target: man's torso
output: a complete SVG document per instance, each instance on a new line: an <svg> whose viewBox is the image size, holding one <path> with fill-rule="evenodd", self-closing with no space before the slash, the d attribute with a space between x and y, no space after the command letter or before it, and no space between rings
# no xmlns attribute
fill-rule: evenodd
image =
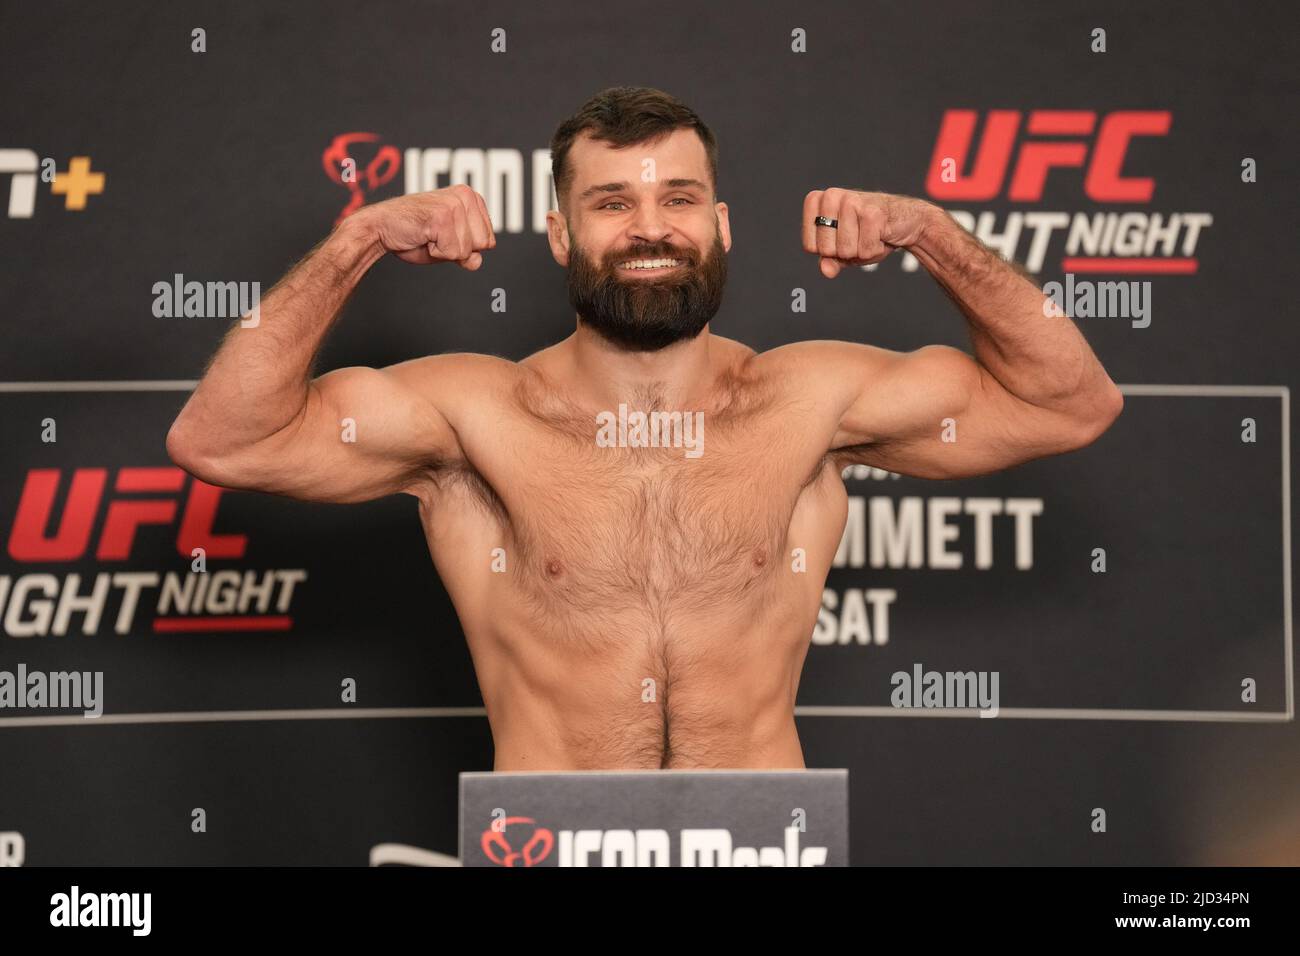
<svg viewBox="0 0 1300 956"><path fill-rule="evenodd" d="M795 696L825 580L846 519L847 495L827 446L833 430L781 382L756 367L749 349L720 338L716 386L700 408L660 410L703 413L703 453L689 458L681 447L600 447L596 411L573 403L547 350L511 368L511 387L474 396L474 423L458 432L466 460L431 472L417 494L429 548L465 630L492 728L498 770L690 767L802 767L803 760L792 716ZM629 400L632 411L653 409L654 395Z"/></svg>

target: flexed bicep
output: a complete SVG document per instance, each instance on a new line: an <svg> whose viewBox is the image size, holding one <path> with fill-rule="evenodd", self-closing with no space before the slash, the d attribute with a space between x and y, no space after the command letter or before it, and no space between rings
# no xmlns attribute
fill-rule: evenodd
<svg viewBox="0 0 1300 956"><path fill-rule="evenodd" d="M841 373L854 377L856 392L844 412L837 431L835 453L847 463L860 463L918 477L941 479L971 477L996 472L1032 459L1080 448L1098 436L1079 427L1077 419L1023 401L1004 388L991 373L966 353L948 346L932 345L905 353L863 347L871 354L860 354L855 362L841 356L850 366Z"/></svg>
<svg viewBox="0 0 1300 956"><path fill-rule="evenodd" d="M412 493L426 475L455 463L463 454L452 419L459 404L468 401L477 385L488 387L477 366L484 357L453 354L419 358L384 368L350 367L331 371L311 380L300 414L272 435L210 461L186 462L187 469L207 481L230 488L268 492L310 501L359 502L403 492Z"/></svg>

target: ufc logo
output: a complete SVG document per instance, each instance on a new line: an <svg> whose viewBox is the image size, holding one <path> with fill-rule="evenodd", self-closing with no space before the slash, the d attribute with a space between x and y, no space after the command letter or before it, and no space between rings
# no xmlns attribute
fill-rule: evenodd
<svg viewBox="0 0 1300 956"><path fill-rule="evenodd" d="M1084 182L1086 196L1096 202L1149 202L1156 184L1150 178L1122 177L1121 171L1130 140L1136 136L1164 136L1172 124L1170 111L1117 111L1106 114L1097 126L1097 112L1080 110L1037 110L1029 112L1025 132L1029 136L1081 137L1076 139L1026 140L1021 143L1007 193L1009 201L1034 202L1041 200L1048 173L1053 167L1082 167L1090 155L1086 138L1096 133ZM1014 109L989 111L974 161L969 160L979 113L971 110L947 110L944 115L926 181L928 194L939 200L989 200L999 195L1015 150L1022 114Z"/></svg>
<svg viewBox="0 0 1300 956"><path fill-rule="evenodd" d="M104 468L79 468L72 474L59 527L50 535L47 531L62 480L61 469L33 469L27 474L8 544L8 556L19 562L73 561L87 554L109 474ZM177 516L179 495L188 476L177 467L123 468L117 472L95 554L100 561L123 561L129 558L138 528L147 525L174 525ZM175 545L180 556L190 558L194 548L203 548L209 558L242 558L248 541L246 535L216 535L212 530L222 489L195 479L183 506ZM170 497L116 497L120 494L163 493Z"/></svg>

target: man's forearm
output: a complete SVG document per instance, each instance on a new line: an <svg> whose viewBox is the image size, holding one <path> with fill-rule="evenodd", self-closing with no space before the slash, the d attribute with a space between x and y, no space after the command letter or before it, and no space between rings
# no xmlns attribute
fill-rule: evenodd
<svg viewBox="0 0 1300 956"><path fill-rule="evenodd" d="M1009 392L1024 401L1043 408L1087 414L1095 403L1113 401L1115 387L1070 316L1044 314L1044 303L1051 301L1038 287L978 241L937 206L924 203L925 224L916 242L907 246L961 310L968 320L976 359Z"/></svg>
<svg viewBox="0 0 1300 956"><path fill-rule="evenodd" d="M382 247L363 225L350 219L343 222L297 264L261 300L258 323L245 328L238 322L228 333L172 430L193 449L216 453L253 444L291 423L304 407L314 358L344 303L369 268L385 253Z"/></svg>

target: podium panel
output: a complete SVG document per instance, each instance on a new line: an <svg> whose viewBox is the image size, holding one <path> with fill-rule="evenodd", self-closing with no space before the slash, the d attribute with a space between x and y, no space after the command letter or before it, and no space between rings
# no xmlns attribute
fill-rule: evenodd
<svg viewBox="0 0 1300 956"><path fill-rule="evenodd" d="M461 773L459 858L464 866L848 866L848 773L847 769L790 771L690 771Z"/></svg>

